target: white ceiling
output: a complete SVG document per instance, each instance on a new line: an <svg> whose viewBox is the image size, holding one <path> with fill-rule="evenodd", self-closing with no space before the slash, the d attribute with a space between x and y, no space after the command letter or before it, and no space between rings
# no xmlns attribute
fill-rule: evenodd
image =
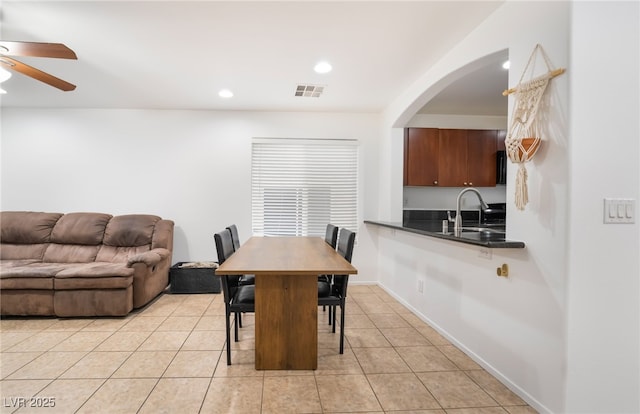
<svg viewBox="0 0 640 414"><path fill-rule="evenodd" d="M116 108L231 110L379 112L409 86L498 7L501 1L411 1L407 2L355 1L348 2L310 1L258 2L237 1L3 1L2 6L0 38L4 40L64 43L76 52L78 61L46 58L18 58L24 62L77 85L76 91L64 92L17 73L2 85L8 93L1 98L2 107ZM495 88L501 91L507 87L505 71L482 69L459 82L429 103L436 114L453 104L455 111L485 111L496 106L506 115L506 98L495 95ZM324 94L318 98L293 97L298 83L326 85ZM314 63L324 59L334 65L331 73L321 76L313 71ZM216 93L223 88L230 88L236 96L223 100ZM478 85L494 89L479 91ZM463 109L466 102L476 108Z"/></svg>

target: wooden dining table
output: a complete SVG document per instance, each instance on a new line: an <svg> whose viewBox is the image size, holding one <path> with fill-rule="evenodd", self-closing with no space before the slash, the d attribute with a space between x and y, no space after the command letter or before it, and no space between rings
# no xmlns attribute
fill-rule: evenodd
<svg viewBox="0 0 640 414"><path fill-rule="evenodd" d="M323 274L357 274L357 269L353 266L320 237L252 237L221 265L216 270L217 275L234 275L251 274L255 275L255 368L259 370L302 370L317 369L318 337L318 310L317 277Z"/></svg>

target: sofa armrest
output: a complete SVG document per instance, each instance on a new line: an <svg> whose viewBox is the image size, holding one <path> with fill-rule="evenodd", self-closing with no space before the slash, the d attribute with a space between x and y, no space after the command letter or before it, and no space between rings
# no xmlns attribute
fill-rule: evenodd
<svg viewBox="0 0 640 414"><path fill-rule="evenodd" d="M144 263L145 265L150 267L158 264L162 261L170 257L171 257L171 253L168 249L160 248L156 248L144 253L138 254L129 258L127 263L127 267L133 267L134 264L139 263Z"/></svg>

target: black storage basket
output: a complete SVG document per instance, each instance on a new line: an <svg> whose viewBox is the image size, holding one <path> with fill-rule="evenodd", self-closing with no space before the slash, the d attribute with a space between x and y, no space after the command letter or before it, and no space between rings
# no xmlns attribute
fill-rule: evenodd
<svg viewBox="0 0 640 414"><path fill-rule="evenodd" d="M220 278L215 273L215 268L211 267L182 267L186 262L179 262L170 267L170 293L221 293Z"/></svg>

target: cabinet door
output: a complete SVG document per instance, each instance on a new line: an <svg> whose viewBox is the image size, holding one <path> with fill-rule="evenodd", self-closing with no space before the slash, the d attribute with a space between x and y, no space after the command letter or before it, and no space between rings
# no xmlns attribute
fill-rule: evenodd
<svg viewBox="0 0 640 414"><path fill-rule="evenodd" d="M467 155L467 177L466 186L488 187L496 185L496 163L497 141L497 130L468 130Z"/></svg>
<svg viewBox="0 0 640 414"><path fill-rule="evenodd" d="M467 185L467 130L461 129L440 129L439 132L439 185L449 187L461 187Z"/></svg>
<svg viewBox="0 0 640 414"><path fill-rule="evenodd" d="M432 128L407 128L405 131L405 144L404 185L409 186L437 186L439 181L438 176L438 158L439 148L438 129Z"/></svg>

